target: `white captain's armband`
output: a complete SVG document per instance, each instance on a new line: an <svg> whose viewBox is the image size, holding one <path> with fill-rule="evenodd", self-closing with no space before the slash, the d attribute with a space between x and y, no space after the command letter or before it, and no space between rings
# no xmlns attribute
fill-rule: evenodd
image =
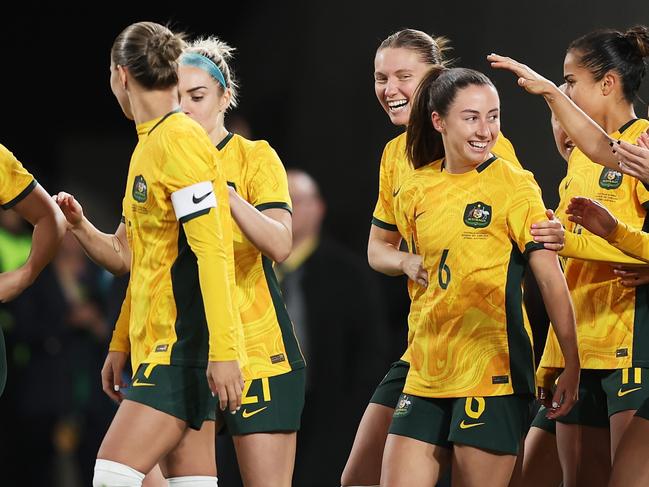
<svg viewBox="0 0 649 487"><path fill-rule="evenodd" d="M215 197L213 185L211 181L206 181L197 183L179 190L171 194L171 198L176 218L182 223L207 213L213 208L217 208L217 202Z"/></svg>

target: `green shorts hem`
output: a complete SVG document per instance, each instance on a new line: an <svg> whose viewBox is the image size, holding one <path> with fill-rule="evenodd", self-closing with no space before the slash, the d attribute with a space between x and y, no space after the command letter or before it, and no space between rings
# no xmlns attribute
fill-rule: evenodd
<svg viewBox="0 0 649 487"><path fill-rule="evenodd" d="M398 360L392 364L389 370L383 379L378 385L369 402L386 406L392 409L395 409L405 385L406 379L409 369L409 363L402 360Z"/></svg>

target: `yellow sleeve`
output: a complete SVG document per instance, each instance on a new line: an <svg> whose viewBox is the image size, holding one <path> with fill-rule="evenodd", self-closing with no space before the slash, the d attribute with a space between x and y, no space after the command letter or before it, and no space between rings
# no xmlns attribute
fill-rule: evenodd
<svg viewBox="0 0 649 487"><path fill-rule="evenodd" d="M419 246L417 240L417 233L415 230L415 216L418 212L417 208L420 198L419 187L416 182L421 179L416 175L412 175L402 184L400 192L395 199L394 204L394 214L396 223L396 227L406 242L411 253L417 253Z"/></svg>
<svg viewBox="0 0 649 487"><path fill-rule="evenodd" d="M492 152L500 158L509 162L515 167L522 168L522 166L516 155L515 150L512 144L504 135L505 134L500 133L498 138L492 150Z"/></svg>
<svg viewBox="0 0 649 487"><path fill-rule="evenodd" d="M130 279L121 309L114 328L111 341L109 345L109 351L113 351L130 353L130 340L129 335L130 313L131 304Z"/></svg>
<svg viewBox="0 0 649 487"><path fill-rule="evenodd" d="M545 211L545 206L541 197L541 193L538 185L530 173L521 173L520 178L516 187L512 194L512 198L508 212L507 219L509 230L509 236L516 244L523 255L527 255L531 251L544 249L543 243L535 243L531 233L531 225L546 218Z"/></svg>
<svg viewBox="0 0 649 487"><path fill-rule="evenodd" d="M376 205L373 213L372 224L389 231L397 231L394 209L394 200L396 195L393 194L393 174L395 161L393 157L390 157L389 142L384 149L381 159L379 178L379 192Z"/></svg>
<svg viewBox="0 0 649 487"><path fill-rule="evenodd" d="M232 229L228 192L225 179L217 163L218 155L206 137L188 136L181 136L167 142L167 158L163 172L169 195L199 183L211 182L214 195L214 203L212 207L186 215L180 219L189 245L197 259L200 286L204 304L209 336L209 361L239 360L239 336L238 315L234 311L233 291L229 269L233 261L233 252Z"/></svg>
<svg viewBox="0 0 649 487"><path fill-rule="evenodd" d="M0 204L4 210L10 209L27 196L37 185L34 177L30 174L7 148L0 144Z"/></svg>
<svg viewBox="0 0 649 487"><path fill-rule="evenodd" d="M597 236L571 233L565 233L565 246L559 253L562 257L573 258L582 260L611 263L612 264L644 264L644 262L624 253L616 248L605 240Z"/></svg>
<svg viewBox="0 0 649 487"><path fill-rule="evenodd" d="M629 228L625 223L618 221L617 228L605 238L610 244L632 257L634 257L644 262L649 262L649 233L639 230Z"/></svg>
<svg viewBox="0 0 649 487"><path fill-rule="evenodd" d="M560 372L558 369L553 368L539 367L536 373L537 386L550 390L552 389Z"/></svg>
<svg viewBox="0 0 649 487"><path fill-rule="evenodd" d="M249 181L249 194L251 198L250 203L260 211L272 208L281 208L291 212L291 202L288 187L287 175L284 167L276 151L265 142L259 142L260 147L255 152L253 160L256 167L252 176Z"/></svg>

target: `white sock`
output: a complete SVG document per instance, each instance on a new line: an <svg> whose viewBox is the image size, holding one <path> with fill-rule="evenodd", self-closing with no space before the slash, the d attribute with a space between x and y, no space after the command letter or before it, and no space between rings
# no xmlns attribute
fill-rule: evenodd
<svg viewBox="0 0 649 487"><path fill-rule="evenodd" d="M217 477L207 476L184 476L182 477L176 477L167 479L170 487L218 487L218 481Z"/></svg>
<svg viewBox="0 0 649 487"><path fill-rule="evenodd" d="M101 459L97 459L95 464L93 482L93 487L141 487L145 474L141 473L126 465L108 460Z"/></svg>

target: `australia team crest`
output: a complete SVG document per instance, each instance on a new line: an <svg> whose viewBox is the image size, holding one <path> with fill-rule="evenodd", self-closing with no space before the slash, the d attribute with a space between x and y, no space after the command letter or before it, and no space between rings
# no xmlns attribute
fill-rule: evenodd
<svg viewBox="0 0 649 487"><path fill-rule="evenodd" d="M408 395L402 393L393 414L394 417L402 417L407 415L410 413L412 402Z"/></svg>
<svg viewBox="0 0 649 487"><path fill-rule="evenodd" d="M622 173L613 169L609 168L604 168L601 174L599 179L599 183L600 187L610 190L619 188L622 182L623 177Z"/></svg>
<svg viewBox="0 0 649 487"><path fill-rule="evenodd" d="M132 193L133 199L140 203L144 203L147 198L147 194L148 190L146 181L142 175L139 175L135 177Z"/></svg>
<svg viewBox="0 0 649 487"><path fill-rule="evenodd" d="M474 228L485 228L490 224L492 216L492 207L486 204L478 201L467 205L464 214L464 223L468 226Z"/></svg>

